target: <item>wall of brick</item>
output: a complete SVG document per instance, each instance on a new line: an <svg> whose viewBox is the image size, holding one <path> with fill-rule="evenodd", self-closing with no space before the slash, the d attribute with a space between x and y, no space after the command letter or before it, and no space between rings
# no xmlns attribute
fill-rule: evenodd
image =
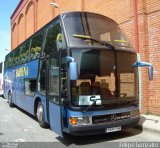
<svg viewBox="0 0 160 148"><path fill-rule="evenodd" d="M29 2L26 8L25 13L25 19L26 23L25 24L25 40L27 36L28 37L33 34L35 30L34 29L34 25L35 17L34 13L35 9L35 5L32 0L31 2Z"/></svg>
<svg viewBox="0 0 160 148"><path fill-rule="evenodd" d="M17 41L18 36L17 38L18 32L18 28L16 23L15 23L12 25L11 36L12 47L16 47L18 44L18 39Z"/></svg>
<svg viewBox="0 0 160 148"><path fill-rule="evenodd" d="M149 47L149 58L152 63L153 63L154 67L154 81L152 82L150 82L150 86L149 87L150 91L149 108L149 112L153 112L156 114L160 114L159 111L160 113L160 67L159 69L160 61L160 49L159 51L160 43L160 20L160 0L147 0L147 11L148 17L147 15L148 21L148 29L149 43L148 41Z"/></svg>
<svg viewBox="0 0 160 148"><path fill-rule="evenodd" d="M12 50L19 44L26 39L32 34L60 13L60 11L50 6L50 2L55 2L61 7L62 11L87 11L94 12L105 15L115 20L119 25L122 30L127 36L135 47L134 17L133 12L133 0L124 0L122 1L116 0L70 0L21 0L21 1L11 18L12 36ZM148 80L147 68L142 68L142 111L145 113L149 113L156 114L160 115L160 67L159 69L160 61L160 49L159 51L160 43L160 24L159 20L160 16L160 0L137 0L138 4L138 17L139 25L138 23L139 31L139 44L140 48L141 60L146 61L153 63L154 67L154 80L150 82Z"/></svg>
<svg viewBox="0 0 160 148"><path fill-rule="evenodd" d="M18 19L18 29L17 27L18 32L17 36L18 40L18 44L25 40L25 28L26 30L25 25L25 17L22 13Z"/></svg>
<svg viewBox="0 0 160 148"><path fill-rule="evenodd" d="M53 7L50 6L50 3L53 1L51 0L38 0L37 2L36 0L37 10L35 10L37 13L36 18L37 20L36 27L37 25L36 30L37 30L39 29L46 24L51 20L53 20L51 19L55 17L54 16Z"/></svg>

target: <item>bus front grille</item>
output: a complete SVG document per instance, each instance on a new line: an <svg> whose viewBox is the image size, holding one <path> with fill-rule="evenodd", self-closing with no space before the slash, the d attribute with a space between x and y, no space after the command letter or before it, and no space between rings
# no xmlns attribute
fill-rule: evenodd
<svg viewBox="0 0 160 148"><path fill-rule="evenodd" d="M131 116L131 112L123 112L125 113L120 113L105 115L93 116L92 119L92 123L94 124L107 122L120 120L130 118Z"/></svg>

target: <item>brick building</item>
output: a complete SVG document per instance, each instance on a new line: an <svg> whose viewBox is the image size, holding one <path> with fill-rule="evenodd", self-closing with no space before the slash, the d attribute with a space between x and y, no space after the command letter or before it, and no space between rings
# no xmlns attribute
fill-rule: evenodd
<svg viewBox="0 0 160 148"><path fill-rule="evenodd" d="M87 11L94 12L105 15L115 20L123 31L128 37L131 41L134 47L136 48L135 30L134 4L134 0L125 0L121 1L117 0L21 0L19 4L11 17L11 29L12 43L11 47L13 49L31 35L38 30L52 19L59 14L60 11L50 6L50 3L53 2L57 3L64 11ZM138 8L137 13L138 13L139 43L139 47L142 61L148 61L152 63L154 67L154 81L148 81L147 69L143 68L142 71L142 109L143 113L150 113L160 115L160 70L159 66L160 62L160 52L159 48L160 44L160 20L159 22L160 14L160 0L136 0Z"/></svg>

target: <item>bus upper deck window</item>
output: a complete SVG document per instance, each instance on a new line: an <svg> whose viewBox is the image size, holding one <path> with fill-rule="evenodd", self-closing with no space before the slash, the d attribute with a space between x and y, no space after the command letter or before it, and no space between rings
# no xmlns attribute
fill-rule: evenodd
<svg viewBox="0 0 160 148"><path fill-rule="evenodd" d="M39 33L34 36L32 40L31 47L30 56L31 60L33 60L40 57L41 49L41 47L43 43L44 31L43 31Z"/></svg>
<svg viewBox="0 0 160 148"><path fill-rule="evenodd" d="M23 44L21 48L22 48L21 50L20 61L21 59L20 63L22 64L30 60L29 51L30 40L28 41L27 42Z"/></svg>
<svg viewBox="0 0 160 148"><path fill-rule="evenodd" d="M51 26L49 26L46 38L46 41L44 50L44 54L47 55L51 53L52 52L56 51L62 47L62 37L60 25L59 23L53 23L55 24L51 24Z"/></svg>

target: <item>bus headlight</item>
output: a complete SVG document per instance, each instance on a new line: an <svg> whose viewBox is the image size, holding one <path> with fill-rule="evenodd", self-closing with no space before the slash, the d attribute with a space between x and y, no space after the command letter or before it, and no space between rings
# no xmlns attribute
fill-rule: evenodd
<svg viewBox="0 0 160 148"><path fill-rule="evenodd" d="M86 117L70 117L69 120L70 124L73 125L87 125L92 123L92 118L88 116Z"/></svg>

